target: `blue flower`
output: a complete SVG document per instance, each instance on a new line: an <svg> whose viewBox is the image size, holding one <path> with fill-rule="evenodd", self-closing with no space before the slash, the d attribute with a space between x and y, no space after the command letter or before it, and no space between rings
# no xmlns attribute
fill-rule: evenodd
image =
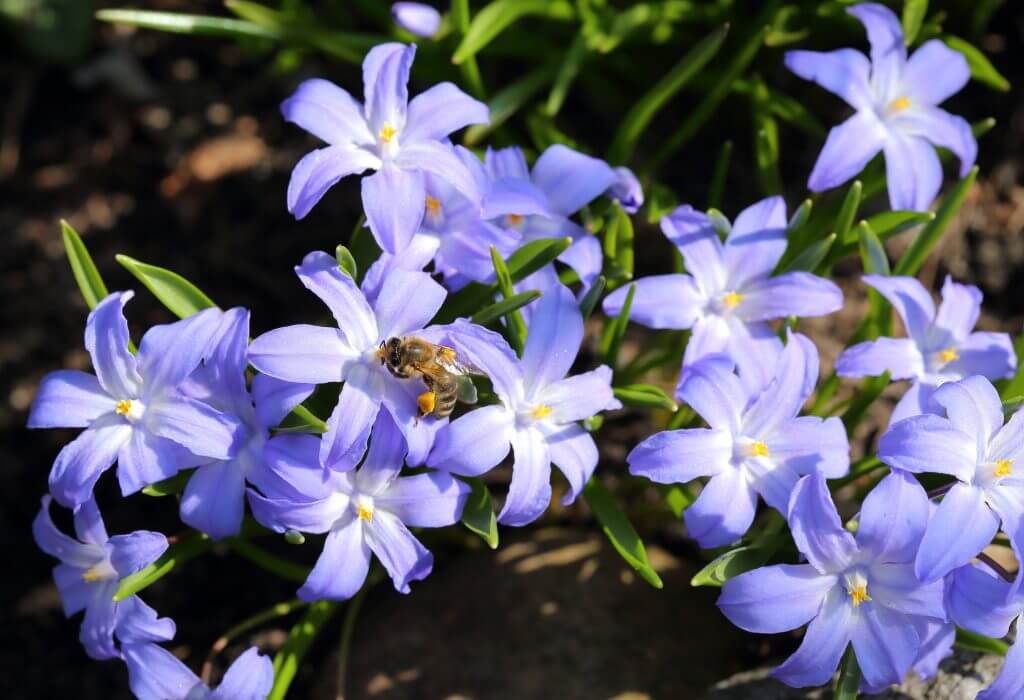
<svg viewBox="0 0 1024 700"><path fill-rule="evenodd" d="M616 182L606 191L607 195L618 202L624 211L630 214L635 214L642 206L644 202L644 194L641 184L632 171L625 167L616 167L614 171L617 177Z"/></svg>
<svg viewBox="0 0 1024 700"><path fill-rule="evenodd" d="M807 564L770 566L747 572L725 582L717 605L732 622L746 631L769 634L788 631L810 623L800 648L771 674L788 685L799 687L822 685L830 680L848 644L852 643L862 674L862 688L874 692L901 680L911 667L922 661L921 669L948 650L948 645L938 653L931 645L952 643L943 600L943 581L922 584L914 574L913 560L928 520L928 499L922 487L909 474L894 472L877 485L863 502L856 538L843 528L821 471L805 477L795 486L789 508L789 522L798 550L807 558Z"/></svg>
<svg viewBox="0 0 1024 700"><path fill-rule="evenodd" d="M478 203L483 194L446 140L449 134L467 125L488 122L489 109L448 82L437 84L409 102L407 84L416 46L388 43L374 47L364 59L363 70L365 105L358 104L347 91L323 79L306 80L282 106L283 117L330 144L306 155L294 168L287 194L288 209L298 218L304 217L328 190L343 177L373 169L376 173L362 180L362 201L369 226L383 250L395 254L405 249L418 229L426 208L425 172L449 182L472 201Z"/></svg>
<svg viewBox="0 0 1024 700"><path fill-rule="evenodd" d="M571 292L562 285L545 293L534 311L521 363L499 335L464 323L452 324L444 341L488 375L501 402L473 410L441 429L427 462L430 466L463 475L477 476L491 469L503 460L511 448L514 453L513 474L508 496L498 518L503 524L517 526L528 524L540 516L551 501L551 463L563 473L571 487L562 502L573 502L597 466L598 454L593 438L577 422L600 412L620 407L611 390L611 368L604 366L577 376L566 377L576 357L583 337L583 320Z"/></svg>
<svg viewBox="0 0 1024 700"><path fill-rule="evenodd" d="M169 544L162 533L143 531L109 537L95 501L90 499L80 504L74 512L74 525L78 540L65 535L56 528L49 514L51 496L43 496L40 510L33 522L32 529L36 544L46 553L61 561L52 572L67 616L86 610L79 637L87 654L94 659L117 658L119 654L114 641L114 632L125 616L139 610L150 610L136 595L119 602L112 600L121 579L149 565L164 553Z"/></svg>
<svg viewBox="0 0 1024 700"><path fill-rule="evenodd" d="M769 381L783 344L767 322L789 316L820 316L840 309L843 302L842 292L833 282L800 270L772 276L786 248L786 207L782 197L769 197L740 212L723 246L710 218L685 204L661 220L661 229L682 254L689 274L659 275L638 279L629 319L655 329L693 329L683 360L684 368L709 354L726 353L739 365L741 375L760 377L762 385ZM606 297L602 306L608 315L619 315L630 288L624 286Z"/></svg>
<svg viewBox="0 0 1024 700"><path fill-rule="evenodd" d="M788 68L804 79L811 80L845 100L857 113L831 130L809 178L808 188L818 192L840 185L858 174L877 153L884 151L890 204L893 210L926 210L942 185L942 168L934 146L948 148L960 159L960 177L965 176L975 162L977 145L967 121L936 106L965 87L970 73L966 59L936 38L926 42L908 59L900 21L893 12L881 4L869 3L852 6L847 10L864 24L871 47L871 60L855 49L841 49L831 52L789 51L784 58Z"/></svg>
<svg viewBox="0 0 1024 700"><path fill-rule="evenodd" d="M878 457L891 467L917 473L938 473L953 476L957 480L945 495L930 522L915 563L917 574L923 580L936 580L969 561L990 543L1002 524L1018 551L1024 546L1024 534L1020 529L1024 521L1024 480L1020 479L1021 458L1024 454L1024 412L1017 411L1005 425L1002 404L998 393L988 380L980 376L973 376L960 381L945 384L935 391L931 401L946 411L946 416L925 415L908 418L894 424L880 440Z"/></svg>
<svg viewBox="0 0 1024 700"><path fill-rule="evenodd" d="M982 375L992 380L1011 377L1016 370L1017 360L1011 337L1007 333L972 332L980 312L982 293L977 287L955 283L948 275L942 289L942 302L937 311L928 291L914 278L865 275L864 281L879 292L890 302L902 319L909 337L905 339L884 337L852 346L841 354L836 363L837 375L845 377L861 377L889 373L893 380L911 379L913 383L893 412L891 423L916 415L933 412L929 402L936 388L946 382L962 379L971 375Z"/></svg>
<svg viewBox="0 0 1024 700"><path fill-rule="evenodd" d="M764 389L751 392L733 371L734 363L723 355L706 357L685 370L677 395L707 421L709 428L667 431L655 434L637 445L626 458L631 472L660 483L685 483L700 477L711 477L695 502L684 513L688 532L703 548L719 547L739 539L752 525L759 495L772 507L786 515L793 488L802 476L819 471L831 479L846 475L849 465L849 446L843 424L838 418L797 417L801 408L813 390L818 378L818 354L812 343L802 335L791 333L774 378Z"/></svg>
<svg viewBox="0 0 1024 700"><path fill-rule="evenodd" d="M59 452L50 475L50 491L59 502L73 508L88 500L100 475L117 460L120 489L125 496L209 459L228 459L233 457L237 420L177 391L179 386L199 364L217 326L219 312L212 308L175 323L153 327L143 336L137 356L130 354L128 328L122 309L134 293L117 291L101 301L88 317L84 340L97 376L74 370L55 371L43 378L27 421L30 428L79 427L87 429Z"/></svg>
<svg viewBox="0 0 1024 700"><path fill-rule="evenodd" d="M432 444L434 435L448 420L420 419L416 397L426 390L419 378L398 379L384 367L379 354L381 343L392 337L416 335L434 316L446 297L446 291L426 273L399 269L390 270L372 304L351 278L340 269L334 257L322 252L313 252L306 256L296 272L303 284L329 307L338 324L336 328L307 325L294 325L270 331L256 338L249 348L249 361L261 372L286 382L318 384L333 382L344 382L338 402L328 421L328 428L321 445L322 464L356 464L342 461L342 456L351 451L356 462L360 458L381 405L391 414L408 443L410 464L422 464Z"/></svg>
<svg viewBox="0 0 1024 700"><path fill-rule="evenodd" d="M433 7L425 3L413 2L394 2L391 7L392 18L398 26L416 36L427 38L432 37L438 33L442 20L440 13Z"/></svg>
<svg viewBox="0 0 1024 700"><path fill-rule="evenodd" d="M289 529L327 535L323 551L298 594L303 600L346 599L356 594L367 576L372 553L378 558L391 577L397 591L408 594L410 582L423 579L432 571L433 556L407 528L412 527L442 527L458 522L470 491L469 486L440 471L399 477L405 459L406 443L388 412L379 413L366 457L358 471L343 471L330 463L321 466L316 437L300 435L275 437L267 455L283 486L277 489L267 489L263 495L250 491L250 499L256 519L279 532Z"/></svg>
<svg viewBox="0 0 1024 700"><path fill-rule="evenodd" d="M243 518L246 481L260 486L275 478L265 465L264 450L271 428L277 426L295 407L311 394L313 385L286 382L261 374L254 376L251 395L246 386L247 348L249 332L249 311L236 308L224 312L210 349L202 364L181 387L181 392L236 418L240 423L234 456L227 460L214 460L200 465L189 480L181 499L180 512L182 521L216 539L239 534Z"/></svg>

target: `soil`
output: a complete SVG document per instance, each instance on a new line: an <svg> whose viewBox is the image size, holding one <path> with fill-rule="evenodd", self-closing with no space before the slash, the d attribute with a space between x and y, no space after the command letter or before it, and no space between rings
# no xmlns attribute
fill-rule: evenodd
<svg viewBox="0 0 1024 700"><path fill-rule="evenodd" d="M110 289L139 288L114 259L116 252L168 267L196 282L223 307L244 305L254 310L253 335L283 324L324 321L324 309L297 282L291 269L309 249L330 249L347 239L359 215L358 181L345 180L301 223L285 211L284 197L290 168L315 142L279 117L278 104L304 76L321 75L350 86L359 85L359 69L308 56L300 73L283 72L269 55L215 40L98 27L91 53L78 67L42 66L9 51L0 62L0 93L4 98L0 152L0 295L0 546L10 562L0 580L1 674L8 698L128 698L123 665L89 661L77 641L78 618L65 621L49 574L54 561L34 548L29 531L53 458L73 431L25 431L25 415L41 376L57 368L89 368L81 340L86 311L64 257L58 221L65 218L83 235ZM434 575L402 597L384 583L372 591L357 624L347 686L351 698L698 697L712 682L784 652L796 644L796 637L753 638L735 631L713 608L714 591L690 589L688 579L705 561L652 489L620 477L625 453L660 420L635 411L610 417L602 434L600 472L629 509L665 579L665 589L656 592L625 569L583 507L554 508L540 525L521 531L503 531L503 547L493 553L458 532L452 541L430 540L437 554ZM952 107L972 121L994 115L999 124L981 143L982 175L922 278L936 289L947 272L983 288L986 301L980 327L1019 333L1024 319L1018 291L1024 276L1024 188L1019 185L1024 127L1021 93L995 93L975 83ZM155 584L143 597L180 626L172 650L197 670L214 640L240 619L294 596L294 588L224 551L216 551ZM119 498L112 478L103 478L97 493L112 534L144 527L172 534L180 529L174 499ZM801 323L822 349L826 371L866 308L857 265L851 261L836 270L849 302L840 314ZM999 69L1016 85L1024 81L1024 20L1006 4L984 44ZM333 698L340 618L315 645L294 687L294 698ZM745 103L725 103L722 123L715 123L685 152L686 162L710 164ZM783 131L792 201L803 196L801 184L817 148L798 132ZM643 225L637 231L637 273L663 272L668 248L655 227ZM271 624L227 647L216 668L254 642L272 654L295 617ZM141 288L128 310L134 336L171 316ZM732 214L758 196L745 168L734 166L723 211ZM666 182L684 197L702 198L707 169L666 173ZM856 450L866 450L886 418L883 406L862 429ZM158 9L211 11L206 3L169 0L145 4ZM313 561L315 550L276 543L273 547L296 561ZM624 352L634 352L649 339L640 329L631 329ZM649 377L670 387L674 376Z"/></svg>

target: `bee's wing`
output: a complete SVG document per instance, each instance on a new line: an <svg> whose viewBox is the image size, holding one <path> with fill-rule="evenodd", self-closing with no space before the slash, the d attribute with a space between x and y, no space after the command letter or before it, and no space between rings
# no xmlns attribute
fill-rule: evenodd
<svg viewBox="0 0 1024 700"><path fill-rule="evenodd" d="M469 375L461 374L463 375L456 375L457 389L457 399L463 403L468 404L476 404L478 399L477 391L472 379Z"/></svg>
<svg viewBox="0 0 1024 700"><path fill-rule="evenodd" d="M471 375L486 376L485 372L471 363L461 360L453 349L442 346L435 358L436 362L447 371L455 375Z"/></svg>

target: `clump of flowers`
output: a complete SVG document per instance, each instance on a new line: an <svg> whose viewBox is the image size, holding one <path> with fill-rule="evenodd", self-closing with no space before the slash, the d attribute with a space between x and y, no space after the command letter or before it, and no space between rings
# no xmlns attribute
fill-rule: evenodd
<svg viewBox="0 0 1024 700"><path fill-rule="evenodd" d="M1010 335L975 331L983 296L978 288L945 278L940 306L913 273L942 230L926 227L893 274L881 239L928 218L901 210L851 226L862 190L855 184L843 203L809 199L789 218L785 198L771 192L729 221L721 212L644 196L652 177L548 139L536 150L511 146L473 150L450 140L461 129L507 118L508 94L488 105L446 81L408 99L415 46L387 42L370 49L363 62L363 104L326 79L306 79L282 105L283 117L327 143L295 164L284 200L300 220L344 177L361 174L362 213L377 250L359 258L347 247L308 253L294 269L300 282L323 303L333 322L282 326L249 337L260 310L217 308L190 283L154 265L130 268L181 320L149 328L135 349L124 312L133 291L107 292L73 231L69 251L90 307L84 339L95 373L59 369L43 378L30 411L29 428L82 428L57 454L32 532L40 549L60 561L53 574L68 617L84 610L80 638L89 657L124 661L130 690L141 698L283 698L294 674L294 660L275 661L250 646L215 680L207 663L200 676L166 648L177 628L138 597L148 586L215 542L297 585L297 598L279 614L305 609L299 635L316 635L338 602L358 597L385 574L400 593L411 593L434 569L430 530L463 525L495 548L500 526L526 526L542 517L558 492L564 507L583 499L625 560L656 587L663 585L630 521L601 484L602 474L642 477L661 486L697 544L717 555L693 582L722 586L717 607L741 629L766 635L807 627L799 648L772 675L795 687L823 685L839 670L845 685L878 692L912 672L930 678L951 651L958 628L1001 639L1023 612L1021 584L984 553L1001 536L1016 554L1024 548L1024 413L1007 400L1021 383ZM909 56L900 22L886 6L868 3L848 9L867 29L871 59L854 49L787 52L785 66L840 96L857 112L829 133L807 184L814 193L846 183L882 151L891 209L926 210L941 190L942 172L935 146L953 151L968 178L978 149L968 123L936 106L965 86L970 73L964 56L932 38ZM824 381L812 329L801 319L830 316L844 307L844 291L829 277L834 263L858 250L873 294L867 317ZM96 483L115 462L122 495L177 496L185 533L171 537L144 530L108 537L93 491ZM864 413L891 380L912 381L877 443L851 465L851 440ZM654 408L658 428L632 446L622 465L600 448L602 422ZM647 200L670 246L653 236L638 243L671 257L672 272L633 279L634 219ZM390 11L401 30L442 42L453 20L422 4L402 2ZM984 698L1015 698L1024 691L1019 640ZM299 564L262 549L258 538L277 538L315 553L315 564ZM631 358L621 351L630 320L651 330ZM662 367L679 373L675 389L638 382ZM65 535L50 518L53 501L69 511L76 537ZM494 473L510 475L500 508L493 507ZM605 312L599 342L586 339L594 309ZM614 45L595 15L587 41ZM849 513L837 489L851 484L860 490ZM892 309L901 317L907 337L889 333ZM851 389L839 378L865 380Z"/></svg>

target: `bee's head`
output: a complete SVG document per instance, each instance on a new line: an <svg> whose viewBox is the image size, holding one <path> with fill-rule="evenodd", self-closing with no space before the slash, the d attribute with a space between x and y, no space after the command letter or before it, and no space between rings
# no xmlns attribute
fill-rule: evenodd
<svg viewBox="0 0 1024 700"><path fill-rule="evenodd" d="M388 365L393 368L399 368L402 364L402 342L400 338L393 337L386 340L385 358Z"/></svg>

